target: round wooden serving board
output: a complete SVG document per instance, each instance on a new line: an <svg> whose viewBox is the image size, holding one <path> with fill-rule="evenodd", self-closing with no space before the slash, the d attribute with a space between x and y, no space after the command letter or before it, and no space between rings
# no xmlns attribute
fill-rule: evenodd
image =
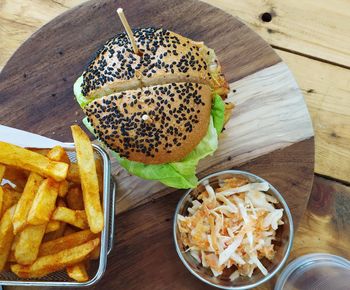
<svg viewBox="0 0 350 290"><path fill-rule="evenodd" d="M297 224L307 204L313 180L314 152L313 129L304 100L290 71L268 44L241 22L222 11L204 3L192 0L186 1L144 0L122 1L105 0L101 1L91 1L61 15L40 29L17 50L0 74L0 115L2 124L29 131L62 141L72 141L69 125L82 122L83 114L73 96L72 86L95 51L107 40L123 29L116 15L116 8L123 7L132 27L162 26L195 40L203 41L210 47L215 49L231 88L230 98L236 105L233 115L219 141L220 145L215 155L202 161L198 169L199 177L224 169L232 168L246 170L261 176L276 186L286 199ZM120 289L203 289L207 286L196 280L182 265L176 255L172 239L172 217L178 200L183 192L167 188L156 182L144 181L128 174L113 161L113 172L118 183L117 202L117 211L122 214L116 217L116 246L110 256L106 273L101 281L97 284L96 289L112 289L114 285ZM142 204L139 208L129 210Z"/></svg>

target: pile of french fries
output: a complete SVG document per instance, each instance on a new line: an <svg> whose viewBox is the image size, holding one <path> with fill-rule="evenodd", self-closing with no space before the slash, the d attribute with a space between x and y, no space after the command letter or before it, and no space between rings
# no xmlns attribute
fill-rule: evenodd
<svg viewBox="0 0 350 290"><path fill-rule="evenodd" d="M89 281L88 268L89 260L98 258L100 251L100 234L104 226L103 212L101 202L102 186L102 166L99 160L95 158L90 140L79 126L75 125L71 127L77 155L77 163L71 163L65 150L59 146L50 149L26 149L0 141L0 185L0 218L0 271L10 270L21 278L38 278L65 269L69 277L80 282Z"/></svg>

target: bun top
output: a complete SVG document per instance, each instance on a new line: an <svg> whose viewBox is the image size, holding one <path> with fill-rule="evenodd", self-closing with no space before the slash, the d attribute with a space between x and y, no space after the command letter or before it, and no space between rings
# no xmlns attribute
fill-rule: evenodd
<svg viewBox="0 0 350 290"><path fill-rule="evenodd" d="M227 89L227 84L221 73L221 69L213 50L208 48L201 42L196 42L166 29L146 28L132 30L141 55L137 55L133 51L131 43L126 33L121 33L107 42L98 52L83 74L82 93L88 99L92 99L108 95L112 93L149 86L177 82L189 82L205 84L209 85L213 91Z"/></svg>
<svg viewBox="0 0 350 290"><path fill-rule="evenodd" d="M113 150L119 153L121 157L147 164L155 164L179 161L192 151L207 133L210 117L212 94L209 86L196 83L173 83L165 85L160 85L139 89L116 93L97 99L88 104L84 109L89 121L93 126L98 137Z"/></svg>
<svg viewBox="0 0 350 290"><path fill-rule="evenodd" d="M100 49L83 74L81 88L81 92L86 100L84 110L98 137L111 149L119 153L121 157L147 164L159 164L180 161L192 151L207 133L212 103L212 97L215 92L224 97L228 90L228 85L221 72L221 68L213 50L207 47L201 42L196 42L173 32L163 29L147 28L133 30L137 46L140 51L140 55L135 54L130 41L126 33L122 33L110 40Z"/></svg>

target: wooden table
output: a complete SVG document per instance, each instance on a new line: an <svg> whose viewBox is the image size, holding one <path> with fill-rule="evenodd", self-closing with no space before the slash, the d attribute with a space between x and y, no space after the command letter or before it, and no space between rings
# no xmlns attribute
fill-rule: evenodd
<svg viewBox="0 0 350 290"><path fill-rule="evenodd" d="M205 2L212 4L239 18L268 41L285 62L290 66L305 96L312 118L315 131L316 148L315 179L313 190L307 209L298 227L291 258L312 252L327 252L350 258L350 223L350 186L350 110L350 24L348 20L350 16L350 1L338 0L332 2L311 0L297 2L288 0L275 0L267 2L262 0L240 0L233 3L228 0L206 0ZM82 0L45 0L25 1L15 0L9 1L1 0L0 4L0 68L2 68L19 45L37 29L59 14L83 2Z"/></svg>

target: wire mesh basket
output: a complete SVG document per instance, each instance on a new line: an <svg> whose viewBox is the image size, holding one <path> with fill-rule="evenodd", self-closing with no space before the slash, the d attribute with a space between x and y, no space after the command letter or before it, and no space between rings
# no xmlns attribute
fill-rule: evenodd
<svg viewBox="0 0 350 290"><path fill-rule="evenodd" d="M41 278L24 279L18 277L13 273L9 271L4 271L0 273L0 285L17 286L40 286L75 287L84 287L93 285L100 279L105 271L107 262L107 256L110 252L112 250L114 237L114 229L115 197L116 186L114 181L111 177L111 167L109 158L104 149L97 145L92 144L95 156L97 158L102 162L103 168L103 198L104 222L105 226L101 234L100 252L100 256L98 260L92 261L88 270L89 274L90 280L85 282L76 282L68 276L65 270L55 272ZM75 148L73 143L66 143L64 147L71 161L72 162L76 162L76 157Z"/></svg>

